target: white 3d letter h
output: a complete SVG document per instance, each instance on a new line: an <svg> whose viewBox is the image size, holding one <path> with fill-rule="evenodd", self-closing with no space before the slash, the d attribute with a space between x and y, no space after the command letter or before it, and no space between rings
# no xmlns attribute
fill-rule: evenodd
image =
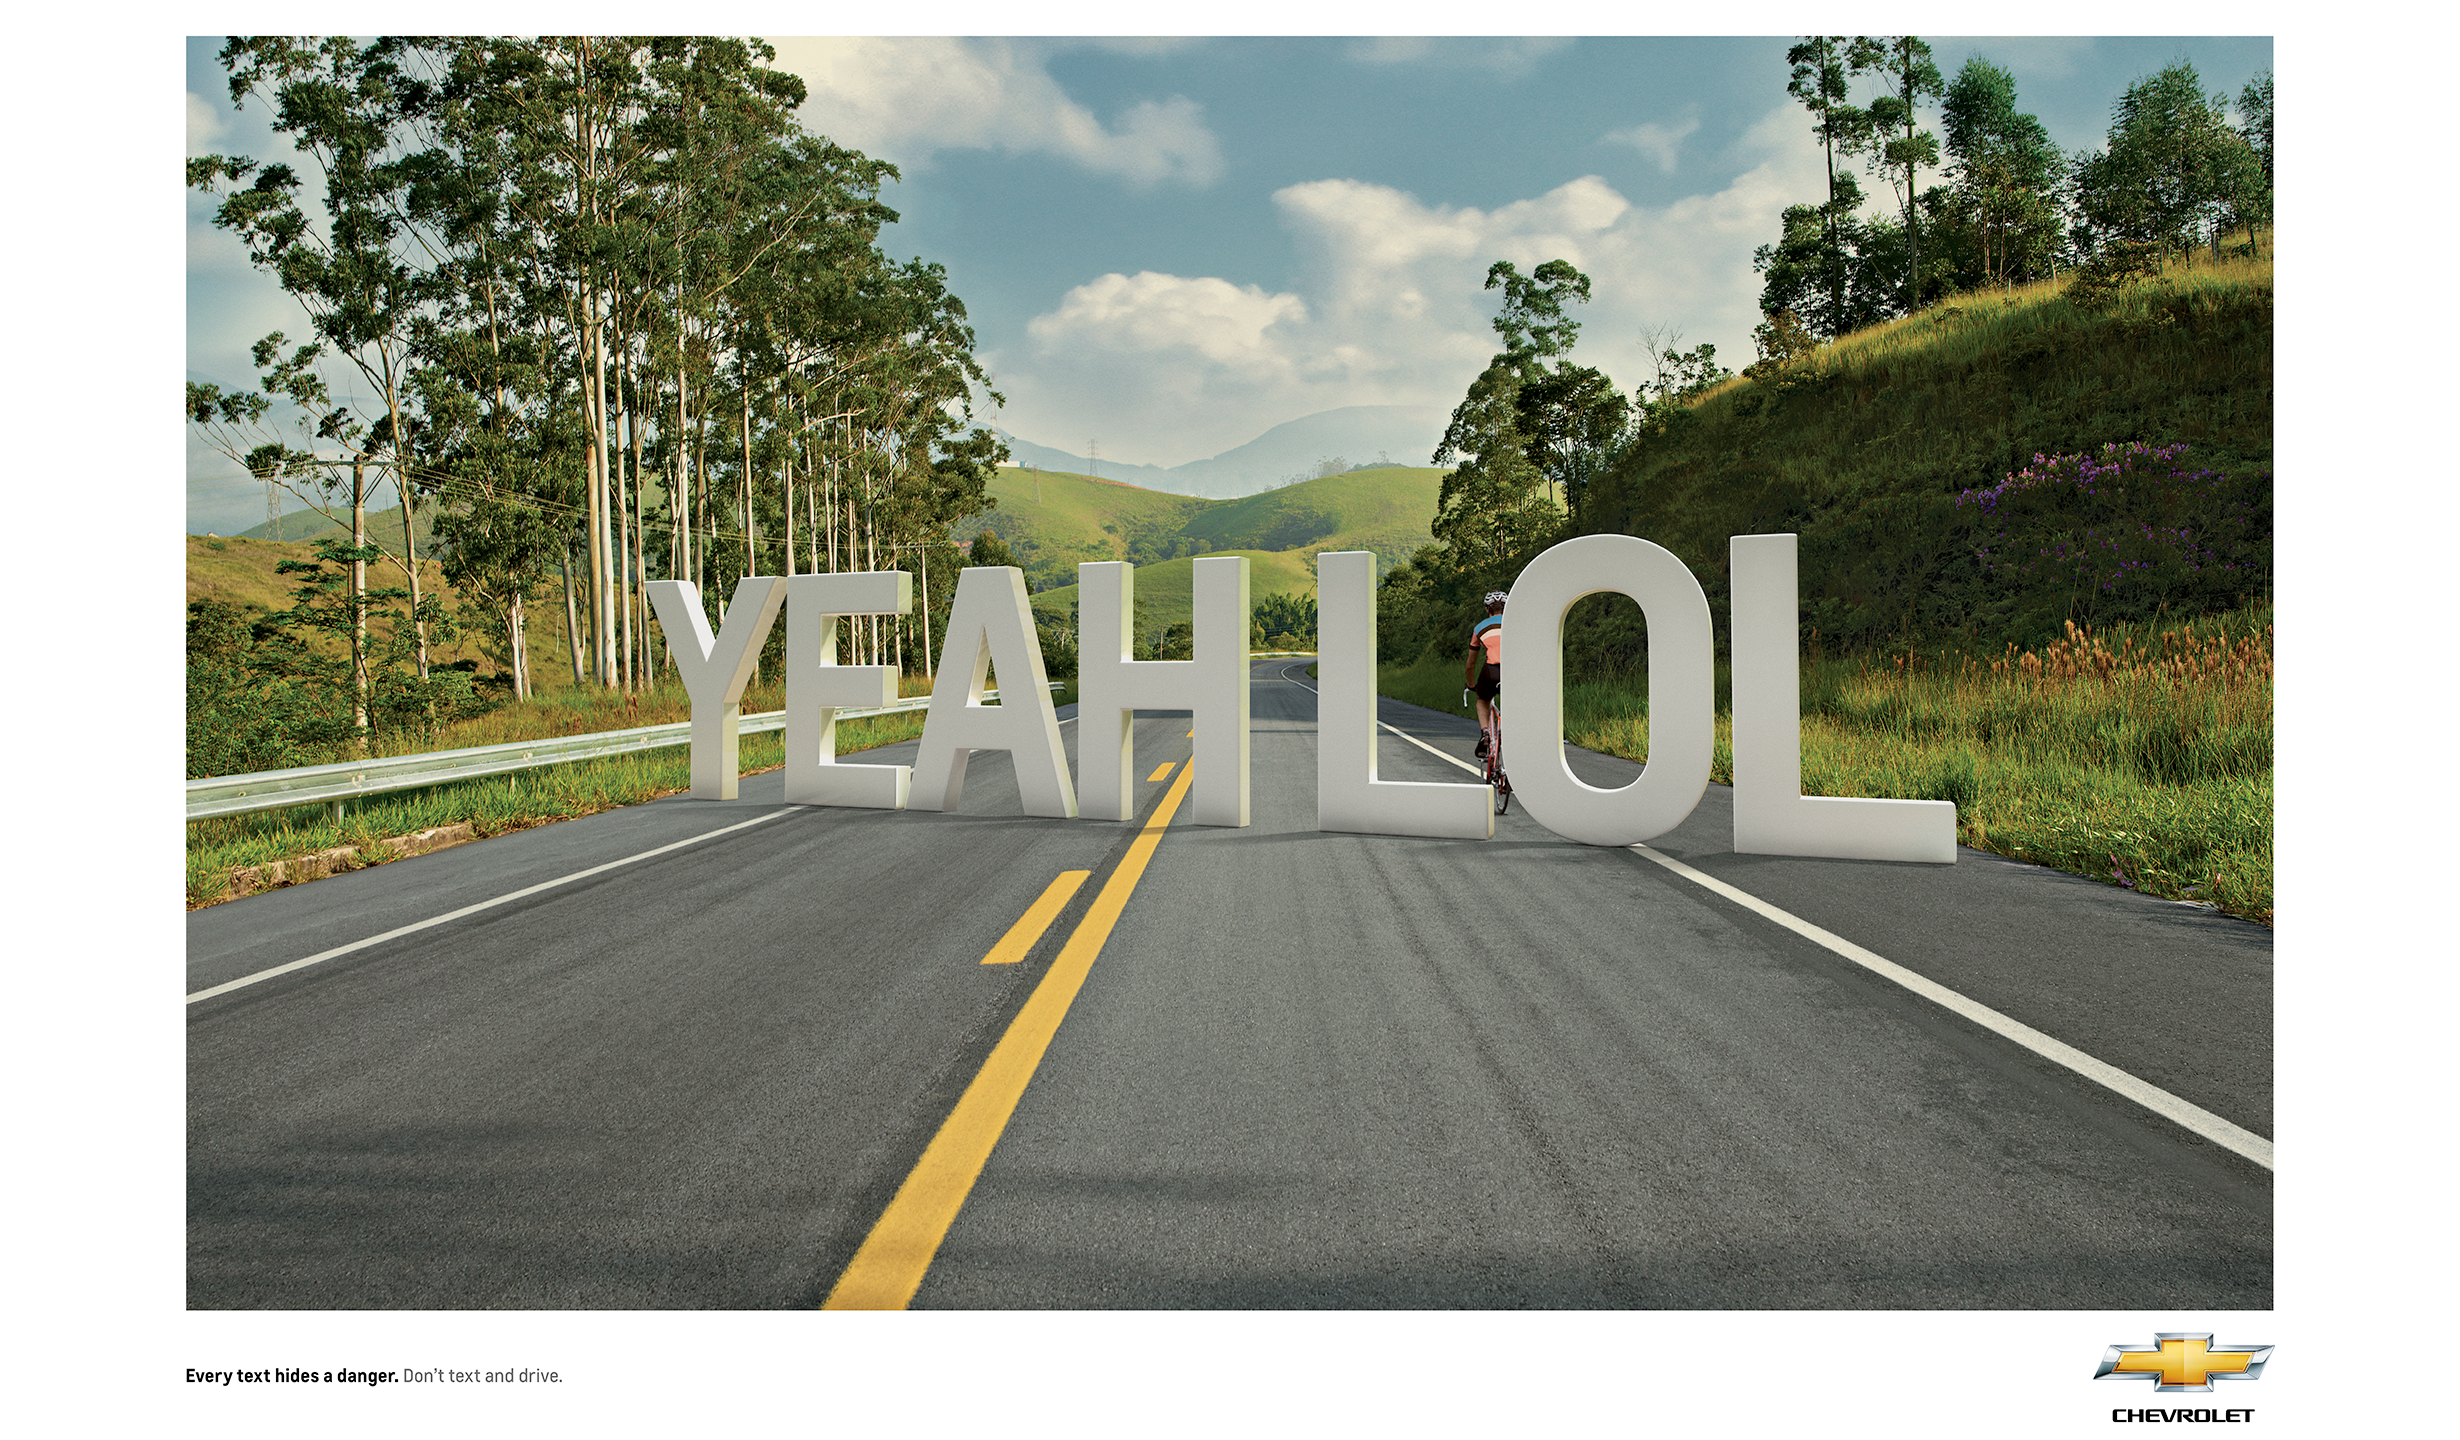
<svg viewBox="0 0 2460 1440"><path fill-rule="evenodd" d="M1245 827L1249 822L1250 712L1247 645L1250 616L1248 559L1235 555L1194 560L1194 659L1186 661L1133 661L1134 565L1124 562L1080 563L1079 784L1083 813L1090 818L1129 820L1134 810L1133 718L1135 709L1191 711L1194 735L1191 817L1199 824Z"/></svg>

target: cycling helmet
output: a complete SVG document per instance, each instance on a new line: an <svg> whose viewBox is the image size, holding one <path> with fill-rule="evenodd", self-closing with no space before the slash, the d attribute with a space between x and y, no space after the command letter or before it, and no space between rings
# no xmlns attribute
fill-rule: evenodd
<svg viewBox="0 0 2460 1440"><path fill-rule="evenodd" d="M1505 604L1508 598L1506 592L1497 591L1487 593L1482 602L1489 607Z"/></svg>

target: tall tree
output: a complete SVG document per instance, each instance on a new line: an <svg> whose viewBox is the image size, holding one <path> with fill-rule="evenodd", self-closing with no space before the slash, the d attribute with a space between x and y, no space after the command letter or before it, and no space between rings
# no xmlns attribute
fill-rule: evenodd
<svg viewBox="0 0 2460 1440"><path fill-rule="evenodd" d="M436 90L417 47L403 40L245 36L230 39L221 54L235 107L253 98L271 108L274 133L288 134L322 178L321 217L312 222L299 201L300 176L288 166L215 155L189 161L189 183L203 189L256 177L217 208L215 223L247 243L253 263L271 272L308 313L319 342L356 369L382 407L382 421L361 426L369 442L349 463L363 472L382 456L401 502L404 524L402 558L414 615L421 586L415 540L416 472L408 398L418 357L414 333L433 313L440 296L440 249L408 213L412 183L436 162L414 139L414 121L432 104ZM427 651L423 620L416 649L419 675L426 676ZM354 520L354 547L366 547L363 514Z"/></svg>
<svg viewBox="0 0 2460 1440"><path fill-rule="evenodd" d="M1474 382L1452 416L1433 462L1459 461L1442 486L1434 533L1453 547L1456 563L1496 565L1577 514L1588 485L1619 441L1628 419L1628 402L1601 372L1561 358L1575 343L1580 327L1564 307L1590 298L1589 279L1567 261L1555 258L1522 275L1509 260L1492 264L1484 288L1504 291L1504 304L1491 324L1506 346Z"/></svg>
<svg viewBox="0 0 2460 1440"><path fill-rule="evenodd" d="M2205 93L2193 65L2182 61L2128 87L2114 107L2106 151L2079 157L2074 176L2075 205L2085 221L2085 243L2098 246L2115 239L2147 244L2166 254L2182 254L2219 232L2260 194L2261 166L2247 138L2227 123L2225 96Z"/></svg>
<svg viewBox="0 0 2460 1440"><path fill-rule="evenodd" d="M1628 403L1604 373L1562 358L1575 344L1581 325L1567 314L1565 305L1590 299L1590 280L1567 261L1555 258L1523 276L1509 260L1492 264L1484 288L1504 291L1505 303L1491 324L1506 346L1489 364L1510 373L1509 387L1489 383L1490 394L1509 392L1514 413L1510 439L1545 486L1549 506L1560 492L1564 510L1576 515L1586 483L1596 470L1589 458L1612 449L1628 421ZM1466 398L1446 434L1437 463L1449 452L1472 453L1464 418L1474 408ZM1491 445L1503 437L1495 431L1483 443Z"/></svg>
<svg viewBox="0 0 2460 1440"><path fill-rule="evenodd" d="M2268 68L2243 86L2238 103L2242 124L2238 132L2255 157L2259 180L2241 212L2253 240L2255 226L2271 224L2274 186L2273 117L2273 74Z"/></svg>
<svg viewBox="0 0 2460 1440"><path fill-rule="evenodd" d="M2017 109L2016 83L2011 73L1979 57L1967 61L1947 89L1940 112L1955 184L1941 211L1950 226L1961 232L1966 250L1955 278L1962 286L2006 285L2048 277L2055 261L2061 227L2055 192L2062 177L2062 158L2037 117Z"/></svg>
<svg viewBox="0 0 2460 1440"><path fill-rule="evenodd" d="M1788 49L1789 93L1817 117L1812 132L1821 143L1827 179L1826 198L1818 206L1789 208L1786 213L1782 260L1764 250L1762 272L1779 262L1787 267L1786 294L1763 298L1762 309L1770 314L1788 308L1811 314L1826 336L1842 333L1858 214L1864 199L1853 171L1839 169L1837 161L1863 152L1874 134L1871 113L1849 103L1851 76L1878 59L1877 43L1868 37L1810 36ZM1826 303L1805 305L1800 291L1806 287L1819 293Z"/></svg>
<svg viewBox="0 0 2460 1440"><path fill-rule="evenodd" d="M985 482L1002 449L971 417L976 397L997 398L972 354L974 338L939 266L890 262L877 237L897 216L879 197L894 168L804 132L794 119L805 90L756 39L601 37L238 41L224 56L241 91L270 92L315 144L337 200L319 221L294 200L295 173L217 156L191 163L191 182L238 187L224 206L235 228L253 226L264 265L310 280L316 342L295 354L269 340L262 393L190 387L189 417L252 475L294 485L307 467L364 481L389 469L434 507L449 575L504 649L517 693L529 688L519 636L550 571L561 571L576 682L639 686L655 668L642 582L656 572L697 580L720 609L730 580L748 573L883 566L939 558L945 600L949 522L989 508ZM363 415L327 401L314 362L354 343L385 409ZM865 622L865 654L928 663L927 626ZM309 407L311 433L292 440L270 422L284 400Z"/></svg>
<svg viewBox="0 0 2460 1440"><path fill-rule="evenodd" d="M1943 97L1944 83L1928 43L1915 36L1885 37L1855 55L1855 70L1876 75L1885 84L1885 92L1873 100L1867 112L1873 138L1868 154L1875 168L1888 180L1899 199L1907 251L1902 294L1907 313L1921 306L1920 168L1939 164L1939 145L1935 135L1918 127L1921 103Z"/></svg>

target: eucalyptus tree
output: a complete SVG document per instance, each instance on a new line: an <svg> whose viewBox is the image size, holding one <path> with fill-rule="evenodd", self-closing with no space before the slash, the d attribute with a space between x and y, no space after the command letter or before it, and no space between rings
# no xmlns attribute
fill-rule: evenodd
<svg viewBox="0 0 2460 1440"><path fill-rule="evenodd" d="M2227 224L2255 204L2262 191L2262 164L2247 137L2228 124L2225 96L2205 93L2192 64L2182 61L2130 86L2115 105L2105 151L2078 157L2073 183L2076 207L2083 216L2089 241L2099 245L2114 239L2148 244L2165 253L2184 254L2208 236L2216 239Z"/></svg>
<svg viewBox="0 0 2460 1440"><path fill-rule="evenodd" d="M1902 304L1907 313L1921 307L1920 168L1939 165L1940 151L1936 135L1919 127L1920 104L1943 97L1946 89L1928 43L1915 36L1894 36L1860 43L1852 68L1881 78L1886 88L1866 110L1871 133L1866 153L1874 168L1888 181L1899 200L1907 252Z"/></svg>
<svg viewBox="0 0 2460 1440"><path fill-rule="evenodd" d="M2255 239L2255 227L2271 223L2274 187L2273 117L2273 73L2267 68L2244 86L2237 101L2242 124L2238 132L2255 158L2258 183L2242 209L2242 221L2248 226L2250 243Z"/></svg>
<svg viewBox="0 0 2460 1440"><path fill-rule="evenodd" d="M1869 111L1850 104L1850 78L1879 59L1878 43L1868 37L1810 36L1788 49L1789 93L1817 118L1812 132L1821 144L1827 179L1826 198L1817 206L1789 208L1785 213L1781 256L1762 249L1762 272L1782 263L1788 276L1782 283L1789 293L1762 297L1763 311L1790 309L1813 316L1815 325L1830 338L1844 331L1851 260L1858 236L1857 216L1865 199L1851 169L1840 171L1837 160L1863 153L1871 144L1875 125ZM1827 302L1823 305L1805 304L1800 288L1815 289Z"/></svg>
<svg viewBox="0 0 2460 1440"><path fill-rule="evenodd" d="M896 214L879 200L895 168L802 131L793 118L805 89L760 41L703 37L468 38L233 42L234 86L271 92L328 172L328 220L312 224L292 197L296 175L218 156L191 163L192 184L250 183L224 203L227 223L254 237L264 262L321 304L314 345L260 357L265 393L190 388L190 417L254 475L287 484L317 465L390 468L410 492L433 499L452 580L504 643L517 694L531 688L520 637L548 569L561 568L575 682L639 686L653 668L643 583L657 564L721 601L731 574L893 563L901 547L944 552L947 523L982 508L997 441L970 423L973 395L988 392L963 312L938 266L890 263L877 239ZM346 346L387 398L383 415L359 416L324 396L314 362ZM315 435L287 442L268 419L283 400L310 404Z"/></svg>
<svg viewBox="0 0 2460 1440"><path fill-rule="evenodd" d="M1590 280L1565 259L1544 262L1524 277L1509 260L1490 265L1485 288L1503 290L1505 302L1491 324L1506 348L1491 359L1484 390L1457 408L1437 452L1436 464L1453 454L1476 455L1498 475L1519 476L1518 467L1490 459L1508 444L1543 484L1547 508L1554 508L1559 488L1564 511L1576 519L1587 480L1595 473L1594 457L1614 449L1628 421L1629 403L1604 373L1560 358L1574 346L1581 324L1566 313L1565 305L1590 299ZM1493 429L1490 411L1495 398L1508 392L1514 417L1507 430Z"/></svg>
<svg viewBox="0 0 2460 1440"><path fill-rule="evenodd" d="M1946 91L1941 108L1942 128L1956 183L1941 210L1971 244L1970 269L1961 278L1968 284L2006 285L2048 277L2053 268L2061 236L2057 191L2063 177L2063 159L2038 118L2017 109L2015 79L2005 70L1979 57L1967 61Z"/></svg>
<svg viewBox="0 0 2460 1440"><path fill-rule="evenodd" d="M418 355L416 331L431 320L442 294L443 247L409 212L411 185L439 162L420 142L415 122L433 103L437 89L427 53L412 42L386 37L363 43L343 37L237 36L220 53L235 107L253 100L270 108L274 133L288 135L321 182L320 215L312 219L301 200L302 177L290 165L214 154L188 161L189 186L212 193L225 183L236 187L216 210L214 223L246 243L252 264L271 273L307 313L316 341L291 362L302 369L331 354L350 364L381 399L382 424L355 415L356 406L331 402L315 417L316 439L339 448L353 473L352 549L365 549L366 470L379 464L390 470L403 511L403 562L414 616L420 612L414 517L418 485L409 402ZM428 673L424 623L415 620L417 673ZM365 590L364 562L353 562L353 595Z"/></svg>
<svg viewBox="0 0 2460 1440"><path fill-rule="evenodd" d="M1554 487L1567 476L1569 452L1585 430L1582 420L1604 411L1611 396L1615 428L1619 428L1623 399L1596 371L1545 362L1572 347L1581 325L1565 313L1565 304L1589 298L1589 279L1565 260L1555 258L1523 276L1510 261L1496 261L1488 270L1485 289L1503 289L1506 302L1490 324L1506 346L1473 381L1452 415L1432 459L1437 466L1456 461L1442 483L1432 534L1445 543L1452 568L1464 573L1495 571L1563 524Z"/></svg>

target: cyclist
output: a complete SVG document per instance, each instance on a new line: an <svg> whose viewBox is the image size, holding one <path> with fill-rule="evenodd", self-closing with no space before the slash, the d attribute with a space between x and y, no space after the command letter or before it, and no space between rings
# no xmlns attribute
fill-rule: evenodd
<svg viewBox="0 0 2460 1440"><path fill-rule="evenodd" d="M1464 667L1464 684L1472 693L1481 735L1474 752L1480 759L1487 756L1495 729L1495 701L1499 693L1503 614L1507 598L1505 591L1489 592L1483 599L1487 614L1473 629Z"/></svg>

